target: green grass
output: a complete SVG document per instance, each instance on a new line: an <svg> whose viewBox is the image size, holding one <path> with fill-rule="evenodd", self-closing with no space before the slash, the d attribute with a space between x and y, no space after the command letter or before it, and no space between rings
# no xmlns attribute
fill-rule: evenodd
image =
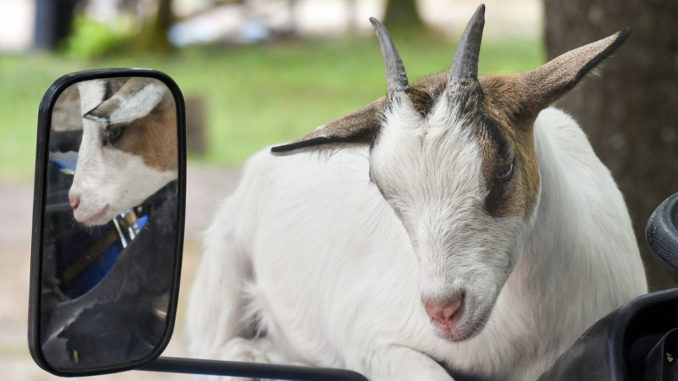
<svg viewBox="0 0 678 381"><path fill-rule="evenodd" d="M183 50L170 57L144 56L119 56L92 62L70 59L55 55L0 56L0 178L30 178L33 173L38 105L43 93L56 78L66 73L79 70L109 67L149 67L165 72L175 79L186 98L200 95L206 102L208 137L208 153L204 160L221 165L237 165L257 150L267 145L299 137L316 126L378 98L385 93L384 70L376 38L354 40L293 42L257 46ZM480 73L507 73L534 68L543 61L543 51L540 40L503 42L491 41L484 43L480 59ZM432 73L447 70L454 50L450 42L430 38L408 40L396 39L411 81Z"/></svg>

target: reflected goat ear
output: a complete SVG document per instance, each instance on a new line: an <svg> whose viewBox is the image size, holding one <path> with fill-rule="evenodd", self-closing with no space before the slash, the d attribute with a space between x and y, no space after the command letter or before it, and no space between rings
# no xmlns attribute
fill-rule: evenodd
<svg viewBox="0 0 678 381"><path fill-rule="evenodd" d="M170 95L166 86L159 81L149 78L138 77L129 79L116 93L85 114L83 117L90 120L110 124L127 123L147 115L162 102L164 98Z"/></svg>
<svg viewBox="0 0 678 381"><path fill-rule="evenodd" d="M383 97L357 110L333 120L317 128L302 138L294 142L270 148L273 153L283 153L335 143L360 143L369 144L377 133L381 123L382 110L386 99Z"/></svg>
<svg viewBox="0 0 678 381"><path fill-rule="evenodd" d="M594 68L619 48L631 33L628 27L608 37L567 52L559 56L545 64L533 70L519 74L527 102L525 109L535 117L540 110L550 105L574 87Z"/></svg>

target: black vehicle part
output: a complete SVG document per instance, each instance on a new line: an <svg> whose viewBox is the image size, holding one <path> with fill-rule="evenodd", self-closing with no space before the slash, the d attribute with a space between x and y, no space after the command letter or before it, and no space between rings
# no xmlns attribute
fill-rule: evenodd
<svg viewBox="0 0 678 381"><path fill-rule="evenodd" d="M663 381L678 380L678 354L678 328L674 328L664 335L647 356L645 360L645 371L644 380L659 380Z"/></svg>
<svg viewBox="0 0 678 381"><path fill-rule="evenodd" d="M646 227L645 234L648 245L654 254L661 267L670 274L673 278L678 280L678 192L665 200L657 207L650 217Z"/></svg>
<svg viewBox="0 0 678 381"><path fill-rule="evenodd" d="M608 380L612 381L643 380L678 380L678 288L640 296L600 320L582 335L573 346L560 357L551 368L542 375L539 380L546 381L573 380ZM655 210L649 219L646 229L646 237L648 245L662 267L677 280L678 278L678 192L662 202Z"/></svg>
<svg viewBox="0 0 678 381"><path fill-rule="evenodd" d="M678 327L678 289L672 289L640 296L600 320L582 335L573 346L558 359L553 366L540 377L539 381L574 381L597 380L601 381L664 380L660 378L644 378L644 374L655 374L661 370L647 368L650 366L665 365L647 357L653 349L661 340L666 340L667 345L673 345L673 339L665 338L667 333Z"/></svg>
<svg viewBox="0 0 678 381"><path fill-rule="evenodd" d="M310 380L345 381L367 381L366 377L356 372L347 370L328 368L316 368L296 366L235 362L184 358L160 357L154 361L138 369L139 370L180 373L227 376L287 380Z"/></svg>

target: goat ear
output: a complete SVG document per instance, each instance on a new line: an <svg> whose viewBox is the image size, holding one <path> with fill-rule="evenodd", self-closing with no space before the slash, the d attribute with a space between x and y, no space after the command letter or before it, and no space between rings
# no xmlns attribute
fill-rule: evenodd
<svg viewBox="0 0 678 381"><path fill-rule="evenodd" d="M160 82L156 80L148 78L131 78L112 96L95 107L82 117L91 120L109 124L126 123L148 115L169 93L166 87Z"/></svg>
<svg viewBox="0 0 678 381"><path fill-rule="evenodd" d="M302 138L291 143L270 148L273 153L282 153L307 148L336 143L362 143L369 144L376 134L381 123L382 110L385 102L385 96L355 111L337 118L317 128Z"/></svg>
<svg viewBox="0 0 678 381"><path fill-rule="evenodd" d="M524 72L519 75L522 83L525 97L528 103L523 111L528 111L535 117L541 109L547 107L574 87L588 73L606 58L612 54L627 38L631 34L628 27L608 37L565 53L532 71Z"/></svg>

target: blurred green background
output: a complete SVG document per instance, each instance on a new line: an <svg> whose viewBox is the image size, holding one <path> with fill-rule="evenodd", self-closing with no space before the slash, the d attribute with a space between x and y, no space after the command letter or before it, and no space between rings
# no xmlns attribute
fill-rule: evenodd
<svg viewBox="0 0 678 381"><path fill-rule="evenodd" d="M0 127L0 177L21 179L32 176L36 136L37 107L43 93L54 80L65 73L94 68L119 67L146 67L166 72L178 83L188 101L187 107L191 107L191 99L198 97L204 106L206 153L202 155L192 155L190 160L230 166L240 164L251 154L266 145L293 139L330 119L359 107L385 94L384 70L378 44L371 33L350 36L338 35L330 38L294 36L256 44L214 44L173 49L169 52L147 52L125 41L125 28L117 28L92 21L81 15L74 20L71 33L54 51L0 56L0 113L2 120ZM411 80L448 69L456 43L441 33L431 30L417 33L396 30L395 38ZM487 37L481 52L480 71L484 73L508 73L536 67L545 59L540 36L536 35L505 39L496 35Z"/></svg>

